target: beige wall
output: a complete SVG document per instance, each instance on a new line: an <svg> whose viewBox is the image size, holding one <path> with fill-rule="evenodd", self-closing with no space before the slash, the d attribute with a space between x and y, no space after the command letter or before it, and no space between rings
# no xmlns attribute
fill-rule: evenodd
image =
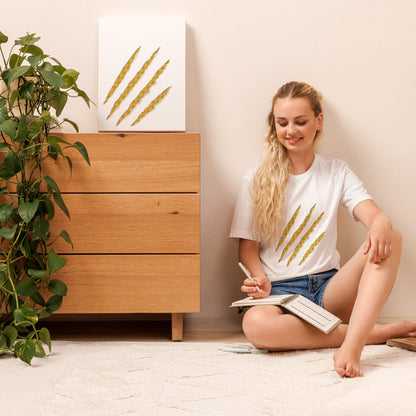
<svg viewBox="0 0 416 416"><path fill-rule="evenodd" d="M198 318L228 318L232 322L239 318L227 308L230 301L240 297L239 288L242 276L237 267L236 245L227 239L235 199L245 171L259 160L262 149L266 115L272 95L282 83L291 80L307 81L322 91L325 97L325 133L319 149L325 156L345 159L362 179L380 207L392 217L394 223L404 234L405 246L397 285L381 316L385 318L400 316L416 317L414 297L416 290L415 152L416 148L416 66L414 17L416 13L416 4L411 0L159 0L74 0L67 2L52 0L20 1L18 9L12 1L2 4L1 30L12 38L34 31L41 36L44 49L81 72L79 82L93 100L97 101L97 26L99 17L160 16L185 16L187 23L187 130L201 132L202 147L202 313L191 317L191 322ZM351 255L365 235L363 229L342 213L340 229L340 249L344 260ZM83 133L97 131L97 111L94 107L88 112L80 102L71 106L68 116L78 122Z"/></svg>

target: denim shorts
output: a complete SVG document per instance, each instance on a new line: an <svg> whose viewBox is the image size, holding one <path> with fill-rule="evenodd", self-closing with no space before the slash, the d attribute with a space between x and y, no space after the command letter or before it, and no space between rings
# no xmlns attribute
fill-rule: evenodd
<svg viewBox="0 0 416 416"><path fill-rule="evenodd" d="M281 280L271 282L272 286L270 295L293 294L301 294L323 308L323 299L325 288L331 279L338 271L336 268L325 272Z"/></svg>

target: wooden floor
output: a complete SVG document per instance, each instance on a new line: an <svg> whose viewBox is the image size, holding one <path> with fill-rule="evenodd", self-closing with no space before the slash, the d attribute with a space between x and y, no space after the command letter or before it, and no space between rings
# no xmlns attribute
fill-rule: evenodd
<svg viewBox="0 0 416 416"><path fill-rule="evenodd" d="M85 341L132 341L165 342L171 340L171 322L168 320L125 320L100 320L96 321L88 320L54 320L41 323L50 331L52 340ZM215 328L215 324L208 324L204 323L196 328L187 328L185 323L183 341L186 342L248 342L241 330L237 329L219 328Z"/></svg>

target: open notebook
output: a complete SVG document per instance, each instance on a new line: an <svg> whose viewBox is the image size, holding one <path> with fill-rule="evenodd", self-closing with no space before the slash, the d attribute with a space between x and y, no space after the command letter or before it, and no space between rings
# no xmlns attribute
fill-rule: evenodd
<svg viewBox="0 0 416 416"><path fill-rule="evenodd" d="M229 307L237 307L242 308L257 305L278 305L314 326L326 334L330 332L342 322L339 318L329 312L303 296L298 294L291 295L271 295L266 298L254 299L251 296L232 303Z"/></svg>

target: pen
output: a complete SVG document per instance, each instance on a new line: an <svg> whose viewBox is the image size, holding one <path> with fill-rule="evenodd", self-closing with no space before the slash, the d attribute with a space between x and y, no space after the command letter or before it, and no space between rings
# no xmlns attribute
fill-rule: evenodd
<svg viewBox="0 0 416 416"><path fill-rule="evenodd" d="M238 264L245 274L250 281L254 282L253 278L252 278L250 273L248 269L240 262ZM260 288L256 285L255 286L258 292L261 292Z"/></svg>

